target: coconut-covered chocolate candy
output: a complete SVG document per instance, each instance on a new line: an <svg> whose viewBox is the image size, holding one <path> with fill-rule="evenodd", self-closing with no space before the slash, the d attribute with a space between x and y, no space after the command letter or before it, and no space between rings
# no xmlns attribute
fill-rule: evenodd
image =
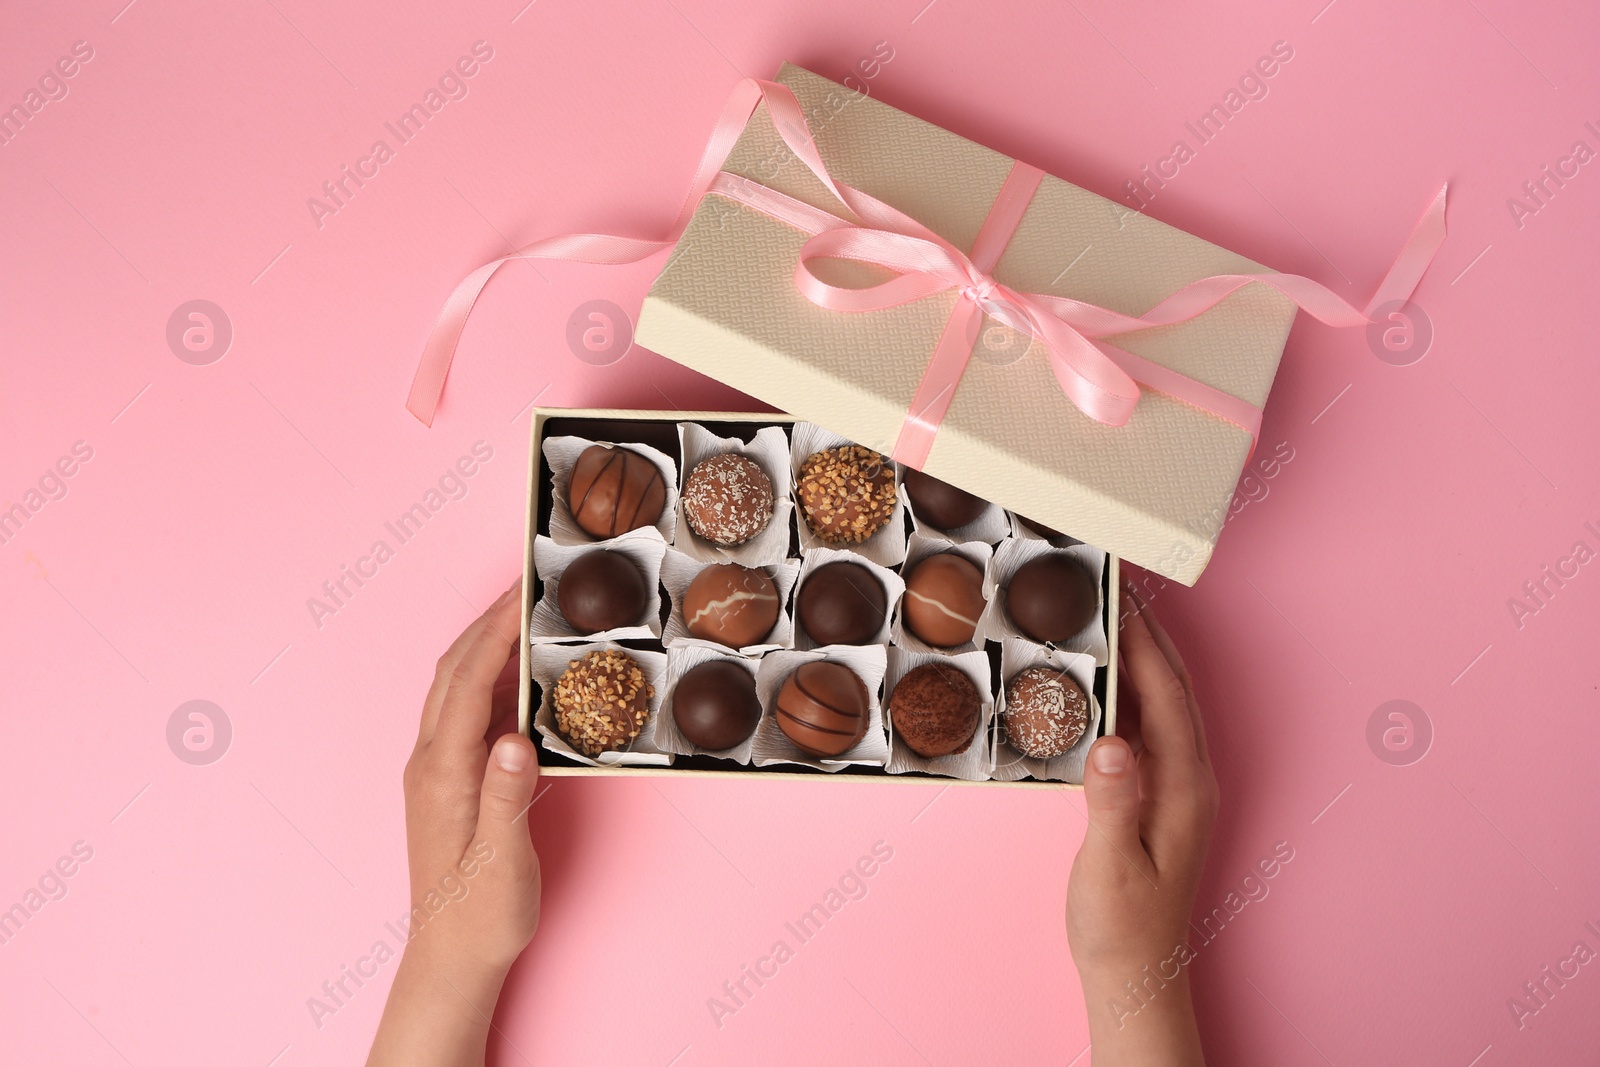
<svg viewBox="0 0 1600 1067"><path fill-rule="evenodd" d="M1075 680L1063 671L1046 667L1032 667L1024 670L1012 678L1006 688L1006 705L1002 720L1007 740L1016 750L1029 757L1051 759L1065 754L1078 742L1087 728L1089 708L1087 696Z"/></svg>
<svg viewBox="0 0 1600 1067"><path fill-rule="evenodd" d="M712 456L696 465L686 479L682 500L684 516L692 529L703 538L719 546L733 546L745 542L765 529L773 517L774 493L771 480L758 464L738 453L725 453Z"/></svg>

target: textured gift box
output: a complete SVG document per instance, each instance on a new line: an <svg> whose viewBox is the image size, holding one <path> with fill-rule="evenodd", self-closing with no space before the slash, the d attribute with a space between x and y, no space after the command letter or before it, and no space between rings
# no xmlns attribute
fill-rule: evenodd
<svg viewBox="0 0 1600 1067"><path fill-rule="evenodd" d="M1128 424L1116 428L1092 420L1061 394L1039 343L986 319L923 469L936 476L1184 583L1193 583L1208 562L1251 445L1249 435L1230 422L1148 389ZM714 192L705 197L644 301L635 333L638 343L795 415L887 453L895 442L925 367L960 295L947 291L900 307L849 314L821 309L795 289L794 268L807 234ZM1045 176L993 274L1018 291L1051 293L1137 316L1191 281L1214 274L1263 272L1267 268L1058 179ZM834 176L906 212L961 248L970 248L1014 161L1009 158L790 64L774 79L792 90L806 114L819 152ZM1261 285L1245 287L1190 322L1119 335L1114 344L1258 406L1265 402L1296 310L1292 302ZM782 142L763 103L748 122L723 169L829 212L839 204ZM882 280L883 272L837 262L841 284Z"/></svg>

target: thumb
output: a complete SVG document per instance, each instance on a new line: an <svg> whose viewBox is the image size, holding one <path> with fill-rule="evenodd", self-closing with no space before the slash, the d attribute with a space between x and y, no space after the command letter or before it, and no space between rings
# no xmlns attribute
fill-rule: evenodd
<svg viewBox="0 0 1600 1067"><path fill-rule="evenodd" d="M498 852L512 859L525 859L531 856L532 846L525 817L540 773L532 741L514 731L504 735L494 744L484 775L478 821L478 835L491 843Z"/></svg>
<svg viewBox="0 0 1600 1067"><path fill-rule="evenodd" d="M1107 736L1096 741L1090 750L1085 767L1084 788L1087 816L1092 828L1085 838L1083 848L1096 854L1114 849L1123 861L1138 863L1147 855L1139 836L1140 794L1138 768L1128 742L1120 737Z"/></svg>

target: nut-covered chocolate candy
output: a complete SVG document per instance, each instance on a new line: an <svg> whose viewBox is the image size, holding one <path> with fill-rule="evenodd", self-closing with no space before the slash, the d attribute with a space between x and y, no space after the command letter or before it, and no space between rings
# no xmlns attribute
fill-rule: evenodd
<svg viewBox="0 0 1600 1067"><path fill-rule="evenodd" d="M1075 745L1087 729L1089 708L1088 698L1076 681L1063 671L1045 667L1033 667L1020 672L1006 686L1006 705L1002 718L1007 740L1016 750L1029 757L1049 759L1063 755Z"/></svg>
<svg viewBox="0 0 1600 1067"><path fill-rule="evenodd" d="M1055 551L1036 557L1017 569L1007 586L1005 606L1012 621L1023 634L1038 642L1061 642L1073 637L1093 620L1099 608L1097 584L1089 570L1072 557Z"/></svg>
<svg viewBox="0 0 1600 1067"><path fill-rule="evenodd" d="M648 716L649 702L655 693L638 662L621 649L590 650L582 658L570 660L568 668L557 680L552 700L556 728L575 750L592 757L604 751L624 748L636 738Z"/></svg>
<svg viewBox="0 0 1600 1067"><path fill-rule="evenodd" d="M866 566L848 561L836 561L816 568L801 587L797 600L796 615L798 623L809 637L818 644L862 644L871 641L881 628L887 607L886 593L880 580Z"/></svg>
<svg viewBox="0 0 1600 1067"><path fill-rule="evenodd" d="M775 584L763 571L728 563L708 566L696 575L685 592L682 608L685 624L692 635L703 640L713 641L735 649L759 643L771 632L778 619L781 605Z"/></svg>
<svg viewBox="0 0 1600 1067"><path fill-rule="evenodd" d="M966 751L976 733L981 709L981 698L975 685L963 671L948 663L934 661L912 669L898 681L888 701L888 714L893 734L920 756L931 759Z"/></svg>
<svg viewBox="0 0 1600 1067"><path fill-rule="evenodd" d="M631 559L621 552L600 549L584 553L569 564L556 583L556 602L558 609L578 633L591 634L638 623L648 601L648 593L644 577Z"/></svg>
<svg viewBox="0 0 1600 1067"><path fill-rule="evenodd" d="M582 452L569 474L568 501L573 518L584 531L599 539L611 538L631 530L652 525L659 520L666 501L666 486L659 468L645 456L625 448L592 445Z"/></svg>
<svg viewBox="0 0 1600 1067"><path fill-rule="evenodd" d="M906 469L901 480L915 514L919 520L938 529L948 531L965 526L977 520L988 506L986 501L934 477L912 469Z"/></svg>
<svg viewBox="0 0 1600 1067"><path fill-rule="evenodd" d="M753 734L760 719L761 709L753 674L732 661L719 659L701 663L683 674L672 692L673 719L683 736L694 745L709 751L723 751L737 747Z"/></svg>
<svg viewBox="0 0 1600 1067"><path fill-rule="evenodd" d="M733 546L745 542L765 529L773 517L774 493L771 479L755 462L738 453L724 453L710 457L696 465L687 477L682 498L684 516L695 533L718 546Z"/></svg>
<svg viewBox="0 0 1600 1067"><path fill-rule="evenodd" d="M944 648L960 645L972 640L985 603L982 587L983 576L979 568L964 557L951 551L926 557L914 566L907 577L905 597L902 603L902 619L908 630L927 644Z"/></svg>
<svg viewBox="0 0 1600 1067"><path fill-rule="evenodd" d="M781 731L798 747L811 755L827 758L837 757L853 748L865 735L869 723L870 700L864 683L851 669L841 664L823 660L805 663L792 673L781 688L776 705L776 718Z"/></svg>
<svg viewBox="0 0 1600 1067"><path fill-rule="evenodd" d="M847 445L811 454L803 463L797 488L802 513L809 528L823 541L836 544L859 543L868 539L890 520L898 500L892 464L879 453L859 445Z"/></svg>

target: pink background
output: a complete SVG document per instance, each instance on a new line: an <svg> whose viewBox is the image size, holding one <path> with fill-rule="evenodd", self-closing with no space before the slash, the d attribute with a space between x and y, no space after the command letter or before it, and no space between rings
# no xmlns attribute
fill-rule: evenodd
<svg viewBox="0 0 1600 1067"><path fill-rule="evenodd" d="M6 740L0 760L0 907L10 907L81 840L94 854L0 951L0 1059L8 1063L355 1063L375 1027L393 964L317 1027L306 1001L379 942L406 905L399 775L435 655L517 573L529 404L715 408L739 397L639 349L604 369L577 360L564 340L568 314L592 298L637 307L648 272L512 264L486 290L431 432L401 407L426 330L454 282L513 243L582 228L651 233L675 211L711 120L737 76L770 74L785 57L840 79L884 40L894 55L870 83L874 95L1110 196L1160 157L1280 39L1294 56L1149 205L1150 214L1364 301L1438 182L1451 181L1450 236L1417 296L1436 332L1424 359L1403 367L1379 360L1363 335L1299 321L1266 417L1263 453L1285 441L1294 459L1253 488L1198 589L1154 593L1203 691L1225 804L1198 910L1217 908L1279 841L1295 856L1193 964L1204 1034L1215 1063L1578 1064L1600 1047L1600 964L1585 966L1520 1030L1506 1003L1600 924L1600 859L1594 846L1600 563L1587 564L1519 625L1507 601L1600 529L1595 345L1600 163L1589 163L1520 221L1506 202L1600 126L1596 11L1570 3L1164 5L813 2L753 11L735 0L421 5L111 1L0 13L0 105L13 105L80 39L94 55L0 152L0 306L5 324L0 503L20 501L79 440L94 453L0 550ZM548 875L544 926L499 1007L498 1062L655 1064L1079 1062L1088 1037L1060 918L1067 870L1084 830L1079 795L875 784L560 781L532 811ZM746 1007L716 1026L706 1004L878 840L894 858ZM317 626L305 604L480 439L494 457L346 606ZM477 40L494 58L336 214L315 222L305 202L351 164ZM193 298L221 305L235 334L221 361L190 366L166 344L168 316ZM176 707L211 700L232 722L231 748L208 767L175 759L164 732ZM1396 767L1366 740L1373 710L1395 698L1417 704L1434 732L1425 759Z"/></svg>

